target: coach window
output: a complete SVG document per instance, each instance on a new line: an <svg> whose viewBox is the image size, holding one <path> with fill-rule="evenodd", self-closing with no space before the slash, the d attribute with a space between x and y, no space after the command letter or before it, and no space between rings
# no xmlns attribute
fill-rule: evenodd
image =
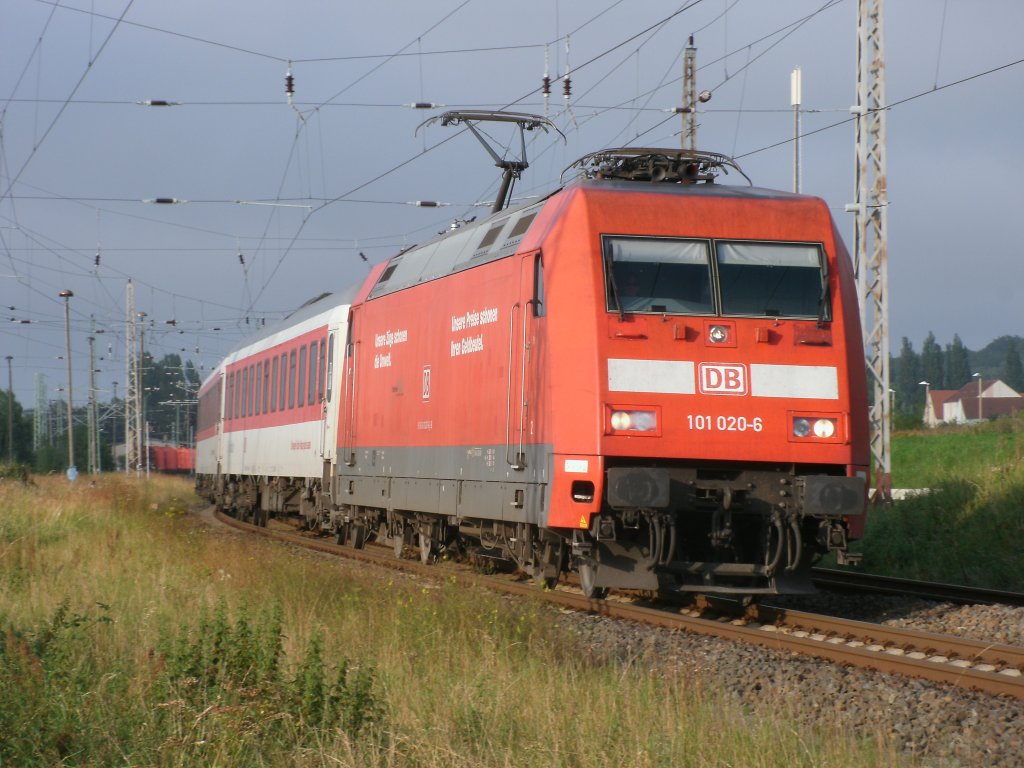
<svg viewBox="0 0 1024 768"><path fill-rule="evenodd" d="M263 364L261 360L256 366L256 388L254 412L255 416L261 414L263 371Z"/></svg>
<svg viewBox="0 0 1024 768"><path fill-rule="evenodd" d="M307 356L307 351L305 345L299 349L298 366L297 406L302 407L305 403L306 360Z"/></svg>
<svg viewBox="0 0 1024 768"><path fill-rule="evenodd" d="M722 306L722 313L726 315L771 316L830 319L827 290L827 277L824 270L821 248L813 244L754 242L716 242L716 249Z"/></svg>
<svg viewBox="0 0 1024 768"><path fill-rule="evenodd" d="M227 420L233 420L234 416L234 372L230 372L227 377L227 388L225 410Z"/></svg>
<svg viewBox="0 0 1024 768"><path fill-rule="evenodd" d="M317 402L323 402L324 398L325 357L325 349L326 343L324 339L320 339L319 346L318 369Z"/></svg>
<svg viewBox="0 0 1024 768"><path fill-rule="evenodd" d="M237 419L239 416L240 404L241 374L240 370L236 369L232 375L233 382L232 401L232 407L233 419Z"/></svg>
<svg viewBox="0 0 1024 768"><path fill-rule="evenodd" d="M286 396L287 362L287 353L282 353L280 357L280 373L278 409L282 411L285 410L286 404Z"/></svg>
<svg viewBox="0 0 1024 768"><path fill-rule="evenodd" d="M312 341L309 346L308 388L307 399L307 403L312 406L316 401L316 383L317 361L317 352L318 346L316 341Z"/></svg>
<svg viewBox="0 0 1024 768"><path fill-rule="evenodd" d="M295 407L296 381L296 350L292 349L289 354L288 390L288 408L291 409Z"/></svg>
<svg viewBox="0 0 1024 768"><path fill-rule="evenodd" d="M278 390L279 362L278 358L276 355L273 359L271 378L270 408L273 413L277 410L277 394Z"/></svg>
<svg viewBox="0 0 1024 768"><path fill-rule="evenodd" d="M262 413L268 413L268 404L270 392L270 372L271 364L269 360L268 360L263 363L263 392Z"/></svg>
<svg viewBox="0 0 1024 768"><path fill-rule="evenodd" d="M239 410L240 418L245 418L246 414L246 408L248 396L248 385L249 383L248 368L246 367L241 370L241 379L242 383L240 397L240 405Z"/></svg>
<svg viewBox="0 0 1024 768"><path fill-rule="evenodd" d="M328 345L326 373L326 400L330 404L332 390L334 359L334 351L335 347L334 340L334 333L330 333L328 339Z"/></svg>
<svg viewBox="0 0 1024 768"><path fill-rule="evenodd" d="M603 241L606 285L606 300L608 311L639 313L670 314L714 314L708 241L663 238L605 237Z"/></svg>
<svg viewBox="0 0 1024 768"><path fill-rule="evenodd" d="M256 390L256 365L249 366L249 395L246 399L246 416L253 416L253 400L256 398L252 397Z"/></svg>

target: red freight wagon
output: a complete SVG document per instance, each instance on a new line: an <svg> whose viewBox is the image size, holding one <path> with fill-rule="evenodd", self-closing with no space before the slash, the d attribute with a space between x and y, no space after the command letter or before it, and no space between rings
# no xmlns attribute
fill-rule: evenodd
<svg viewBox="0 0 1024 768"><path fill-rule="evenodd" d="M195 449L186 447L178 447L176 450L177 467L180 472L192 472L195 467Z"/></svg>

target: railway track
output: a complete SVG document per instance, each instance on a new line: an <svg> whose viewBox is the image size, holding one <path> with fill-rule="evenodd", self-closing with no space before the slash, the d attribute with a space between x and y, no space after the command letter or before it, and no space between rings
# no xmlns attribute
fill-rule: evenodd
<svg viewBox="0 0 1024 768"><path fill-rule="evenodd" d="M1024 606L1024 593L1013 592L914 580L837 569L815 568L812 572L813 581L818 588L833 591L899 595L960 604L974 604Z"/></svg>
<svg viewBox="0 0 1024 768"><path fill-rule="evenodd" d="M564 608L758 645L766 648L799 653L839 663L928 680L1024 700L1024 648L972 640L766 606L752 606L740 614L691 607L675 608L624 598L599 601L586 598L571 587L542 591L534 583L483 575L469 569L445 570L444 576L466 586L474 585L512 595L530 596ZM389 548L354 549L288 531L256 527L215 512L216 518L229 526L263 536L328 553L431 578L439 577L438 566L407 559L396 559Z"/></svg>

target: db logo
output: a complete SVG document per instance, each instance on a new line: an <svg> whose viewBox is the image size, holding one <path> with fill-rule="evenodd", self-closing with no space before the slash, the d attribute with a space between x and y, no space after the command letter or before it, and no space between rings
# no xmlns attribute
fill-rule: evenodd
<svg viewBox="0 0 1024 768"><path fill-rule="evenodd" d="M723 364L701 363L699 367L699 391L704 394L727 395L746 395L748 391L746 366L739 364Z"/></svg>

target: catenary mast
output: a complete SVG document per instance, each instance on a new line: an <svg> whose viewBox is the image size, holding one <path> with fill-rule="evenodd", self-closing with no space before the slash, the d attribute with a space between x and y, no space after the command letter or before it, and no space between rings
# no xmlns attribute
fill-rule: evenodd
<svg viewBox="0 0 1024 768"><path fill-rule="evenodd" d="M855 202L846 208L855 214L854 260L857 277L869 389L871 394L870 417L870 449L876 475L876 488L884 500L888 495L891 467L890 443L891 415L889 356L888 297L886 135L885 71L883 27L883 0L858 0L857 57L857 105L850 110L856 115L856 149Z"/></svg>

